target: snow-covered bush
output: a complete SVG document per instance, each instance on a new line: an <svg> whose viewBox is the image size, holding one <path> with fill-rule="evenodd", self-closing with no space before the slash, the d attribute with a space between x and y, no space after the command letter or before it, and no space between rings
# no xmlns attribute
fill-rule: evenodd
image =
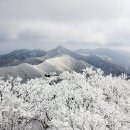
<svg viewBox="0 0 130 130"><path fill-rule="evenodd" d="M30 80L27 83L21 84L21 79L13 79L11 78L7 81L0 80L0 130L23 130L30 119L35 119L41 122L44 128L50 130L130 130L130 82L124 74L118 77L113 77L110 75L104 76L102 71L100 70L95 71L90 68L86 68L83 73L69 72L65 72L58 76L54 76Z"/></svg>

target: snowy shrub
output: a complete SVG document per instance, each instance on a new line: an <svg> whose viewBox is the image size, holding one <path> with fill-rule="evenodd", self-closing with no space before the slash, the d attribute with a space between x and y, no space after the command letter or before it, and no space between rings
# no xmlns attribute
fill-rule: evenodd
<svg viewBox="0 0 130 130"><path fill-rule="evenodd" d="M20 83L21 79L20 78L16 79L11 78L7 81L0 80L0 130L23 130L27 124L30 119L34 119L38 121L43 125L44 129L51 130L130 130L130 81L125 79L127 79L126 75L122 75L118 77L113 77L110 75L104 76L102 71L100 70L95 71L90 68L86 68L83 73L69 72L65 72L58 76L54 76L30 80L26 83L22 84Z"/></svg>

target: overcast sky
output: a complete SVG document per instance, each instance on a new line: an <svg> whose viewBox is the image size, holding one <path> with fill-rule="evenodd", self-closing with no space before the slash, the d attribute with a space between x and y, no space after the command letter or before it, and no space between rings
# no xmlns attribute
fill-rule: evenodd
<svg viewBox="0 0 130 130"><path fill-rule="evenodd" d="M92 48L107 47L114 49L121 49L130 50L130 0L0 0L0 53L15 49L26 48L32 49L37 48L48 50L53 48L59 45L62 45L70 49L88 48Z"/></svg>

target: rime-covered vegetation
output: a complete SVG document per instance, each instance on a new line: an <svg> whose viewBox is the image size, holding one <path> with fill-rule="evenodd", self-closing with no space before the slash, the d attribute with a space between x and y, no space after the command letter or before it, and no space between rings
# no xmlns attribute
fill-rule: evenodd
<svg viewBox="0 0 130 130"><path fill-rule="evenodd" d="M51 130L130 130L130 82L125 75L118 77L112 77L111 75L105 76L101 70L94 71L90 68L85 70L82 74L74 72L65 72L58 76L47 77L44 79L42 78L30 80L27 83L21 84L19 78L15 80L11 78L7 81L0 80L0 130L22 130L26 129L29 121L31 120L35 120L39 121L42 125L44 129ZM31 130L31 125L29 129Z"/></svg>

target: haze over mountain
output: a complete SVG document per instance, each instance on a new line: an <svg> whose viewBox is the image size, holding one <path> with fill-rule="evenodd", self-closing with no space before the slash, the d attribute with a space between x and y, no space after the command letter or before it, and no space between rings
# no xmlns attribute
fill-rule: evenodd
<svg viewBox="0 0 130 130"><path fill-rule="evenodd" d="M130 73L130 53L125 51L113 50L105 48L101 48L93 50L87 49L80 49L76 51L78 53L82 55L87 55L85 56L90 55L97 56L103 59L104 60L110 62L108 63L112 63L118 65L127 70L128 73Z"/></svg>
<svg viewBox="0 0 130 130"><path fill-rule="evenodd" d="M128 73L129 75L129 72L127 68L121 64L120 56L123 56L121 51L119 54L115 51L103 49L91 50L83 50L81 49L74 52L74 51L69 50L62 46L58 46L58 47L54 49L47 52L40 50L30 50L24 49L20 50L16 50L8 54L0 56L0 77L3 76L7 77L7 75L14 76L12 77L16 77L18 76L23 78L24 80L32 78L41 77L52 72L57 72L55 73L59 74L65 71L72 71L81 72L83 68L89 67L93 67L102 69L105 73L106 74L119 75L123 73ZM129 59L129 55L126 53L127 54L127 58ZM125 62L128 63L129 61ZM128 59L123 59L126 60Z"/></svg>

